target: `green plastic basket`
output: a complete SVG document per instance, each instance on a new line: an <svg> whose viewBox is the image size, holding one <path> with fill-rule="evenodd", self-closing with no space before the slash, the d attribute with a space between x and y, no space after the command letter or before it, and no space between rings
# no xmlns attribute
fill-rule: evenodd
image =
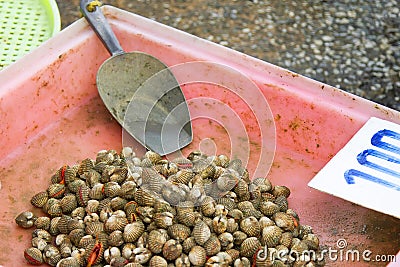
<svg viewBox="0 0 400 267"><path fill-rule="evenodd" d="M0 70L9 65L21 57L26 54L59 31L61 27L60 16L57 4L54 0L0 0Z"/></svg>

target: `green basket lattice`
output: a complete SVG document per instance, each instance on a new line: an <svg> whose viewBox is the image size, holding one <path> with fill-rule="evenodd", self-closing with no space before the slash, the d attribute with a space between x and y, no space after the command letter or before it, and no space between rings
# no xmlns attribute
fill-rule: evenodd
<svg viewBox="0 0 400 267"><path fill-rule="evenodd" d="M59 11L56 2L53 0L0 0L0 70L9 65L38 46L43 42L51 37L56 33L60 31L61 24Z"/></svg>

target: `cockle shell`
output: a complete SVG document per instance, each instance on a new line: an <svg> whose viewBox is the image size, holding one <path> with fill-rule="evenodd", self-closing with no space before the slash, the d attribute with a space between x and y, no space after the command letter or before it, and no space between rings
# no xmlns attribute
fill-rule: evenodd
<svg viewBox="0 0 400 267"><path fill-rule="evenodd" d="M247 234L241 231L236 231L232 234L233 238L233 241L235 245L239 245L248 237Z"/></svg>
<svg viewBox="0 0 400 267"><path fill-rule="evenodd" d="M162 257L157 255L156 255L152 257L149 262L149 267L167 267L168 265L167 261Z"/></svg>
<svg viewBox="0 0 400 267"><path fill-rule="evenodd" d="M82 229L74 229L69 233L69 237L74 246L78 246L80 241L83 236L85 236L85 231Z"/></svg>
<svg viewBox="0 0 400 267"><path fill-rule="evenodd" d="M75 209L77 208L77 202L76 195L69 193L70 194L66 194L60 201L60 205L64 214L66 214L70 213Z"/></svg>
<svg viewBox="0 0 400 267"><path fill-rule="evenodd" d="M194 237L192 236L191 236L187 238L183 241L182 245L183 251L183 252L187 254L191 249L193 247L197 245L197 244Z"/></svg>
<svg viewBox="0 0 400 267"><path fill-rule="evenodd" d="M15 218L15 222L21 227L25 228L29 228L33 226L37 217L30 211L25 211L21 213Z"/></svg>
<svg viewBox="0 0 400 267"><path fill-rule="evenodd" d="M31 202L32 205L38 208L42 208L46 203L48 199L48 195L47 191L43 191L36 194L32 197L30 202Z"/></svg>
<svg viewBox="0 0 400 267"><path fill-rule="evenodd" d="M215 217L214 218L212 222L212 228L215 233L220 234L226 231L227 227L227 217L224 215L220 215Z"/></svg>
<svg viewBox="0 0 400 267"><path fill-rule="evenodd" d="M219 179L216 179L216 183L219 190L223 192L226 192L230 190L235 187L236 184L238 183L239 179L238 177L231 173L224 173L217 178Z"/></svg>
<svg viewBox="0 0 400 267"><path fill-rule="evenodd" d="M121 185L120 192L119 196L129 201L134 199L134 195L137 189L137 184L133 181L126 181Z"/></svg>
<svg viewBox="0 0 400 267"><path fill-rule="evenodd" d="M282 229L275 225L273 226L269 226L265 227L262 231L261 242L263 245L267 245L268 247L272 247L276 246L279 242L282 236L283 231L282 230Z"/></svg>
<svg viewBox="0 0 400 267"><path fill-rule="evenodd" d="M93 185L89 193L89 195L90 199L95 200L100 200L104 199L105 195L104 184L100 183L96 183L98 184Z"/></svg>
<svg viewBox="0 0 400 267"><path fill-rule="evenodd" d="M261 201L260 206L259 205L260 210L263 214L267 216L271 216L276 213L280 211L280 207L275 203L274 203L271 201Z"/></svg>
<svg viewBox="0 0 400 267"><path fill-rule="evenodd" d="M276 197L281 196L285 196L283 197L288 198L290 195L290 189L288 187L281 185L277 185L273 187L272 194Z"/></svg>
<svg viewBox="0 0 400 267"><path fill-rule="evenodd" d="M25 258L28 262L29 263L33 265L41 265L43 262L42 252L37 248L33 247L29 247L31 248L27 248L24 252L24 256Z"/></svg>
<svg viewBox="0 0 400 267"><path fill-rule="evenodd" d="M260 233L261 229L260 225L258 221L255 217L251 216L250 217L244 218L240 223L240 229L249 236L258 236Z"/></svg>
<svg viewBox="0 0 400 267"><path fill-rule="evenodd" d="M173 239L168 239L170 240L166 241L164 245L162 250L162 254L166 260L174 260L179 257L182 253L182 246L177 240Z"/></svg>
<svg viewBox="0 0 400 267"><path fill-rule="evenodd" d="M154 191L150 191L141 187L139 188L138 188L134 194L134 199L139 205L144 206L153 206L155 202L156 195L155 195Z"/></svg>
<svg viewBox="0 0 400 267"><path fill-rule="evenodd" d="M304 236L303 237L303 242L305 242L309 248L309 249L316 250L318 249L319 245L319 239L317 235L311 233Z"/></svg>
<svg viewBox="0 0 400 267"><path fill-rule="evenodd" d="M86 233L91 235L95 237L96 236L100 233L104 232L104 223L98 221L96 222L90 222L86 223L85 231Z"/></svg>
<svg viewBox="0 0 400 267"><path fill-rule="evenodd" d="M190 267L190 261L187 255L182 253L176 260L175 258L175 267Z"/></svg>
<svg viewBox="0 0 400 267"><path fill-rule="evenodd" d="M89 197L90 188L86 185L83 185L79 187L76 193L76 195L77 201L79 205L85 207L90 198Z"/></svg>
<svg viewBox="0 0 400 267"><path fill-rule="evenodd" d="M288 202L286 197L282 195L277 197L276 198L274 202L279 206L280 210L280 211L285 212L287 211L288 207Z"/></svg>
<svg viewBox="0 0 400 267"><path fill-rule="evenodd" d="M214 233L213 235L211 235L209 239L205 242L203 246L206 252L207 257L208 256L211 256L216 254L221 251L221 246L220 242L218 238Z"/></svg>
<svg viewBox="0 0 400 267"><path fill-rule="evenodd" d="M112 198L118 196L120 193L121 187L117 182L113 182L109 181L104 184L104 196Z"/></svg>
<svg viewBox="0 0 400 267"><path fill-rule="evenodd" d="M79 175L83 175L86 172L94 168L94 163L92 159L88 158L85 159L80 162L77 172Z"/></svg>
<svg viewBox="0 0 400 267"><path fill-rule="evenodd" d="M271 190L272 188L272 184L268 178L262 177L257 177L259 178L255 178L252 182L253 182L253 184L257 185L260 191L263 192L267 192Z"/></svg>
<svg viewBox="0 0 400 267"><path fill-rule="evenodd" d="M192 265L197 266L203 266L205 263L207 258L206 251L203 247L199 246L194 246L190 251L188 254L189 261L190 261Z"/></svg>
<svg viewBox="0 0 400 267"><path fill-rule="evenodd" d="M128 201L125 199L118 196L111 199L110 204L111 209L115 211L119 210L123 210Z"/></svg>
<svg viewBox="0 0 400 267"><path fill-rule="evenodd" d="M48 243L43 239L39 237L34 237L31 242L33 247L37 248L42 251L43 251L43 250Z"/></svg>
<svg viewBox="0 0 400 267"><path fill-rule="evenodd" d="M148 247L150 251L156 254L158 254L162 252L162 249L164 245L168 239L168 235L165 229L158 229L157 230L153 230L149 233L147 241Z"/></svg>
<svg viewBox="0 0 400 267"><path fill-rule="evenodd" d="M234 239L232 234L227 232L221 233L223 234L218 235L218 238L220 242L222 248L226 250L232 248L234 244L233 243Z"/></svg>
<svg viewBox="0 0 400 267"><path fill-rule="evenodd" d="M71 193L77 193L77 192L81 186L85 186L86 185L85 181L82 180L78 178L76 178L70 182L66 184L68 189Z"/></svg>
<svg viewBox="0 0 400 267"><path fill-rule="evenodd" d="M204 216L208 216L209 217L213 215L215 211L215 205L216 205L215 201L212 197L208 196L205 196L201 203L200 208L201 212Z"/></svg>
<svg viewBox="0 0 400 267"><path fill-rule="evenodd" d="M56 267L80 267L79 261L76 258L72 257L67 257L62 259L57 263Z"/></svg>
<svg viewBox="0 0 400 267"><path fill-rule="evenodd" d="M121 256L121 252L119 248L111 246L104 250L104 258L107 263L110 263L113 258L116 258Z"/></svg>
<svg viewBox="0 0 400 267"><path fill-rule="evenodd" d="M191 230L189 227L182 224L176 223L178 224L174 224L168 227L167 231L170 237L177 240L177 241L182 242L191 235Z"/></svg>
<svg viewBox="0 0 400 267"><path fill-rule="evenodd" d="M123 232L123 237L126 243L127 242L128 243L137 241L140 236L144 233L145 227L142 221L136 221L125 225Z"/></svg>
<svg viewBox="0 0 400 267"><path fill-rule="evenodd" d="M94 260L93 265L100 263L103 260L105 247L101 242L97 241L94 239L93 239L89 241L85 248L85 252L84 256L86 260L87 263L88 261L88 259L94 257ZM97 257L92 256L94 255L97 255Z"/></svg>
<svg viewBox="0 0 400 267"><path fill-rule="evenodd" d="M194 237L197 244L202 245L209 239L211 235L211 231L207 224L204 221L200 220L194 225L193 229L192 234Z"/></svg>
<svg viewBox="0 0 400 267"><path fill-rule="evenodd" d="M226 197L224 197L216 199L216 204L222 205L229 211L234 209L237 208L237 203L236 205L235 201L230 198Z"/></svg>
<svg viewBox="0 0 400 267"><path fill-rule="evenodd" d="M50 266L54 266L58 263L57 262L61 260L61 254L59 250L56 246L50 244L46 246L43 251L43 261L50 265Z"/></svg>
<svg viewBox="0 0 400 267"><path fill-rule="evenodd" d="M289 248L291 245L293 237L293 234L290 232L284 232L284 234L283 232L279 241L279 245L280 244L284 246Z"/></svg>
<svg viewBox="0 0 400 267"><path fill-rule="evenodd" d="M153 219L157 227L161 228L166 229L173 224L174 215L170 212L160 212L162 213L158 213L154 214Z"/></svg>
<svg viewBox="0 0 400 267"><path fill-rule="evenodd" d="M246 257L250 258L253 257L256 252L261 246L261 244L257 237L249 237L243 241L240 247L240 255Z"/></svg>
<svg viewBox="0 0 400 267"><path fill-rule="evenodd" d="M278 212L273 215L272 219L275 221L276 225L286 231L294 231L297 227L298 229L299 225L296 219L292 216L286 213L282 212Z"/></svg>
<svg viewBox="0 0 400 267"><path fill-rule="evenodd" d="M113 214L113 215L110 216L104 224L104 230L109 233L114 232L112 231L120 230L120 231L124 230L124 228L128 223L128 221L126 217L124 217Z"/></svg>

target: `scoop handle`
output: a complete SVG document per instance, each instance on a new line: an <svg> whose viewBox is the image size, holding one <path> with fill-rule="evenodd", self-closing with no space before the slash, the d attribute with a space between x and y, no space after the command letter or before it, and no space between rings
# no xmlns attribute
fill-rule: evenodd
<svg viewBox="0 0 400 267"><path fill-rule="evenodd" d="M101 3L95 0L80 0L80 8L82 13L99 38L112 56L124 53L124 52L110 25L102 12L100 7Z"/></svg>

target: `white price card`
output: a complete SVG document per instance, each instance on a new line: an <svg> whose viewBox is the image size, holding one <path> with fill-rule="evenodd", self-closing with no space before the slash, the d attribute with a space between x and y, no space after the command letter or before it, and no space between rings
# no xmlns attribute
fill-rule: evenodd
<svg viewBox="0 0 400 267"><path fill-rule="evenodd" d="M400 218L400 125L395 123L372 117L366 123L352 138L327 164L308 184L308 186L347 200L371 209Z"/></svg>

